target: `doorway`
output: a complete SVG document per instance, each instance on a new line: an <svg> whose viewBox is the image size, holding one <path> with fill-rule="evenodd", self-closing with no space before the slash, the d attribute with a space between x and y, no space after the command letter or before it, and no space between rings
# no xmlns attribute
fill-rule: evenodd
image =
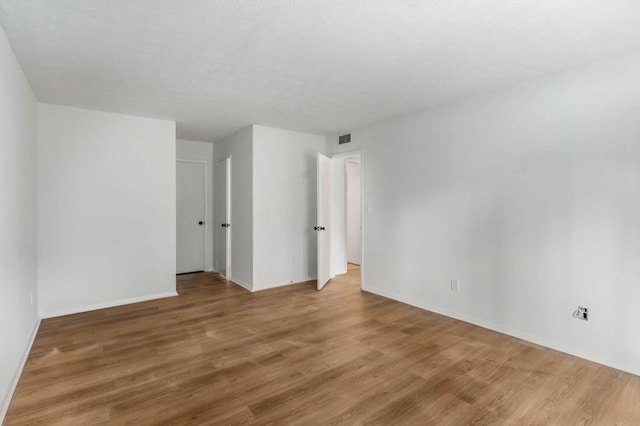
<svg viewBox="0 0 640 426"><path fill-rule="evenodd" d="M362 210L361 159L359 155L358 156L348 157L345 161L345 188L346 200L345 204L346 208L346 258L349 270L349 265L360 266L362 257Z"/></svg>
<svg viewBox="0 0 640 426"><path fill-rule="evenodd" d="M176 160L176 199L177 203L176 212L176 270L177 274L204 271L205 267L206 247L206 179L205 162L186 160Z"/></svg>
<svg viewBox="0 0 640 426"><path fill-rule="evenodd" d="M363 236L363 206L362 154L359 150L347 153L335 154L330 158L318 153L318 187L317 198L318 216L316 228L318 238L318 289L322 288L331 279L338 275L349 274L351 281L356 279L361 287L361 269L363 262L362 248Z"/></svg>
<svg viewBox="0 0 640 426"><path fill-rule="evenodd" d="M231 155L218 159L216 163L216 198L215 203L217 212L216 217L217 221L216 226L216 266L219 274L228 279L231 274L231 224L230 220L231 216Z"/></svg>

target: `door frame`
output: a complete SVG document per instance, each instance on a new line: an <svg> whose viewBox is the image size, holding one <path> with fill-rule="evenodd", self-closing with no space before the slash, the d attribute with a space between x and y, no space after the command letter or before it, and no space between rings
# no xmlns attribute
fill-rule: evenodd
<svg viewBox="0 0 640 426"><path fill-rule="evenodd" d="M225 232L227 232L228 238L227 242L226 273L225 279L231 280L232 264L232 232L233 223L232 216L233 212L232 205L232 154L228 154L216 158L214 162L214 173L216 177L216 188L214 198L214 216L213 221L217 224L218 220L217 214L218 204L218 164L222 161L228 159L227 178L227 195L229 216L229 220L232 224L231 228L225 228ZM214 268L216 272L221 273L217 263L218 257L218 251L217 236L220 228L216 225L214 233Z"/></svg>
<svg viewBox="0 0 640 426"><path fill-rule="evenodd" d="M204 209L203 213L204 217L203 219L204 225L204 263L203 267L205 272L207 269L207 260L211 254L209 251L207 242L209 238L210 228L208 222L208 211L209 213L208 205L210 201L208 195L209 191L207 182L208 184L207 162L203 160L199 160L182 158L176 158L176 162L191 163L195 163L201 165L203 169L204 189L203 197ZM176 237L176 248L177 246L177 235Z"/></svg>
<svg viewBox="0 0 640 426"><path fill-rule="evenodd" d="M365 288L364 278L365 264L365 252L364 248L365 236L365 204L365 151L363 148L359 148L348 151L343 151L331 154L330 159L350 156L356 154L360 154L361 180L360 184L361 190L361 263L360 267L361 277L361 289ZM346 163L345 166L345 209L344 213L346 225L346 217L347 213L346 208L347 197L346 190ZM345 260L346 258L346 227L345 229Z"/></svg>
<svg viewBox="0 0 640 426"><path fill-rule="evenodd" d="M316 287L318 291L322 290L334 277L331 266L332 260L331 252L332 240L331 236L332 232L332 228L333 204L332 200L334 184L333 173L333 162L332 157L321 152L317 152L316 157L316 227L315 227L317 239L316 243L317 247L316 253L317 285ZM320 266L326 263L328 263L328 269L327 280L323 281L325 277L322 272L326 269ZM328 217L323 216L328 210ZM328 228L328 232L324 234L325 228ZM326 243L327 247L322 244L323 240ZM329 255L326 259L323 253ZM327 261L321 263L321 258ZM326 164L326 168L321 166ZM325 200L325 195L329 199ZM327 185L323 184L326 180ZM324 199L326 203L322 202Z"/></svg>
<svg viewBox="0 0 640 426"><path fill-rule="evenodd" d="M349 198L349 194L348 190L349 186L349 177L348 172L350 164L358 164L360 171L360 189L360 223L360 262L358 266L362 267L362 209L363 205L362 200L362 159L360 154L357 162L350 160L349 158L345 159L345 192L345 256L348 269L349 259L349 205L350 207Z"/></svg>

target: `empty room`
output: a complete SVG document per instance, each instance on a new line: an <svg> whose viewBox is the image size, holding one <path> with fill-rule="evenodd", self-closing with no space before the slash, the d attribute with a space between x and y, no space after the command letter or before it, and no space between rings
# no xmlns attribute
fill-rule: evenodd
<svg viewBox="0 0 640 426"><path fill-rule="evenodd" d="M640 425L640 3L628 0L446 1L392 0L247 0L0 0L0 422L4 425L196 424L399 425Z"/></svg>

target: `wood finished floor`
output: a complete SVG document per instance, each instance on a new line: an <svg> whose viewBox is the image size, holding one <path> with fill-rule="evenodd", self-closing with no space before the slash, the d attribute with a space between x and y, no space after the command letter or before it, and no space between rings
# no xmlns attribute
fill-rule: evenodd
<svg viewBox="0 0 640 426"><path fill-rule="evenodd" d="M252 294L212 273L178 276L178 297L46 320L42 323L6 419L6 424L371 424L389 425L544 424L640 425L640 378L361 291L359 287L359 270L352 267L348 274L341 276L318 293L311 284L289 286Z"/></svg>

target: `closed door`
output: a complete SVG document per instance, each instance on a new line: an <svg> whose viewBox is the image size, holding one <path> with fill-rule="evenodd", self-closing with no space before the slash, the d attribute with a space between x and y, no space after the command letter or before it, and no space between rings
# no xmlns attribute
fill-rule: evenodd
<svg viewBox="0 0 640 426"><path fill-rule="evenodd" d="M331 211L331 159L323 154L318 154L317 163L317 222L315 228L317 235L317 289L321 290L330 279L330 223L329 223Z"/></svg>
<svg viewBox="0 0 640 426"><path fill-rule="evenodd" d="M217 220L216 227L216 263L218 272L229 279L231 272L231 225L230 220L231 208L231 184L230 180L231 172L231 157L225 157L217 162L216 167L216 208L217 212L216 216Z"/></svg>
<svg viewBox="0 0 640 426"><path fill-rule="evenodd" d="M205 168L203 163L178 161L176 166L177 174L176 186L177 190L177 245L176 249L177 267L177 273L203 271L205 262Z"/></svg>

